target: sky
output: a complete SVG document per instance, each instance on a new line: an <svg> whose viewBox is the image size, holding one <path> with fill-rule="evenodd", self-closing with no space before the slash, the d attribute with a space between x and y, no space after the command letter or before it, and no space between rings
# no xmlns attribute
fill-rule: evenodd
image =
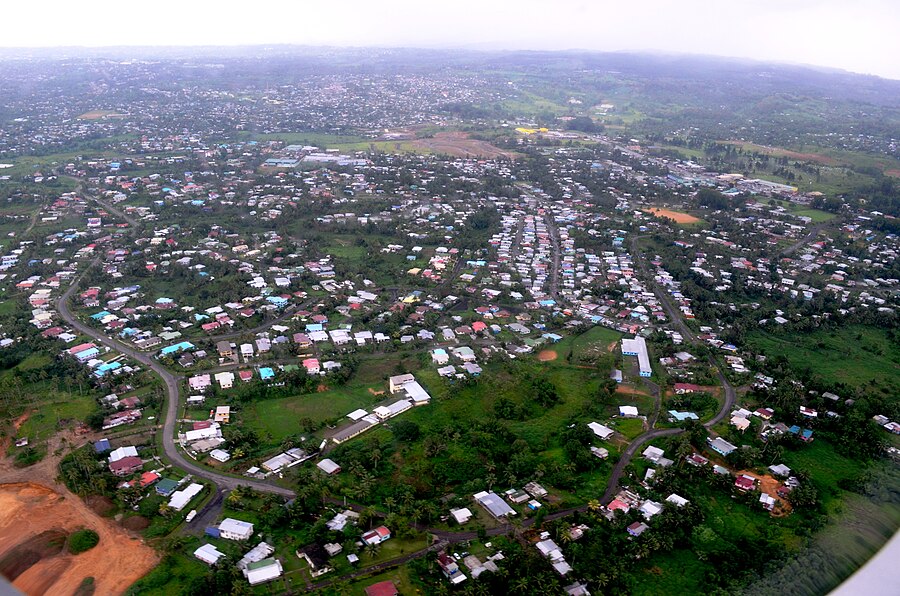
<svg viewBox="0 0 900 596"><path fill-rule="evenodd" d="M566 0L266 0L259 2L229 2L225 0L155 0L151 2L46 0L39 2L8 1L0 4L0 16L4 23L0 47L245 45L270 44L491 49L634 51L703 54L825 66L900 80L900 0Z"/></svg>

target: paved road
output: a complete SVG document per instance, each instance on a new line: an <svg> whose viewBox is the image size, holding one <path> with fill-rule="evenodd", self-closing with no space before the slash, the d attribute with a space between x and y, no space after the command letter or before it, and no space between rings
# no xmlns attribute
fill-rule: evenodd
<svg viewBox="0 0 900 596"><path fill-rule="evenodd" d="M678 329L686 341L693 343L697 341L693 332L687 325L680 310L673 305L668 294L655 282L648 268L645 257L638 245L639 240L647 236L634 236L631 243L632 256L637 269L650 286L670 320ZM708 428L718 424L726 415L732 411L737 401L736 391L724 375L717 360L710 355L708 364L716 369L718 379L724 390L724 404L718 413L710 420L703 424Z"/></svg>
<svg viewBox="0 0 900 596"><path fill-rule="evenodd" d="M808 233L802 238L781 252L781 256L787 256L793 253L806 244L814 240L816 237L827 225L826 223L821 223L812 227Z"/></svg>
<svg viewBox="0 0 900 596"><path fill-rule="evenodd" d="M163 426L163 446L166 456L175 464L193 475L210 481L217 485L217 490L230 490L239 485L249 486L259 491L294 497L294 491L265 482L228 476L214 472L198 465L187 458L178 450L174 437L179 403L179 379L149 355L136 350L113 338L105 335L83 323L71 312L69 304L71 296L76 292L83 278L91 269L99 264L101 257L97 256L89 265L70 285L57 301L57 309L60 315L69 325L100 343L129 357L153 370L163 381L166 387L168 396ZM130 224L134 221L104 202L96 200L109 211L126 219ZM130 233L135 233L139 226L133 224Z"/></svg>

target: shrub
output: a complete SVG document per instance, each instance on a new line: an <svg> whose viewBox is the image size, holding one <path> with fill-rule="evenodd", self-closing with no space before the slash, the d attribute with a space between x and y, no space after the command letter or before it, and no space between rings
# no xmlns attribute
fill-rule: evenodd
<svg viewBox="0 0 900 596"><path fill-rule="evenodd" d="M68 545L68 549L71 554L78 554L86 551L96 546L99 542L99 536L95 531L87 529L83 529L75 532L69 537Z"/></svg>

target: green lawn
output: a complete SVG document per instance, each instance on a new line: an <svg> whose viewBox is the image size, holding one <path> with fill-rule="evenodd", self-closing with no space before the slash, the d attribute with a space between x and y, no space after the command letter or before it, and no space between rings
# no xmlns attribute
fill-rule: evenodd
<svg viewBox="0 0 900 596"><path fill-rule="evenodd" d="M363 387L355 386L345 386L319 393L306 394L284 398L267 399L246 405L241 414L245 425L259 432L271 435L273 441L277 443L286 437L302 432L298 423L302 418L310 418L314 423L336 421L358 408L369 408L381 398L374 396Z"/></svg>

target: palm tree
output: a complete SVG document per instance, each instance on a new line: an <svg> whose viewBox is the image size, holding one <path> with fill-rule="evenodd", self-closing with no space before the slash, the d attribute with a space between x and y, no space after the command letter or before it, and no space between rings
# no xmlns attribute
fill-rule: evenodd
<svg viewBox="0 0 900 596"><path fill-rule="evenodd" d="M384 502L387 507L388 507L389 511L389 516L392 512L392 508L396 505L396 500L392 497L387 497Z"/></svg>
<svg viewBox="0 0 900 596"><path fill-rule="evenodd" d="M600 500L594 499L588 501L587 505L588 509L592 512L597 512L601 509L601 505L599 501Z"/></svg>

